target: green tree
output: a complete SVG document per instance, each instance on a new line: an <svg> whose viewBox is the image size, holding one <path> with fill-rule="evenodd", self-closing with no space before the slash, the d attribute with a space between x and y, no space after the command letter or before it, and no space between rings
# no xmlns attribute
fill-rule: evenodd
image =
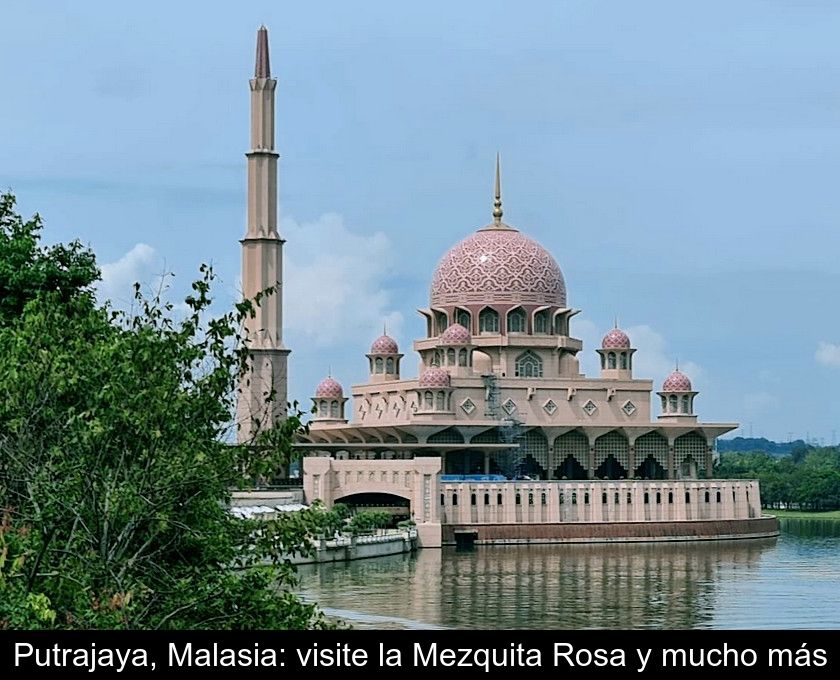
<svg viewBox="0 0 840 680"><path fill-rule="evenodd" d="M93 286L100 274L93 253L78 241L46 247L41 246L42 221L37 214L28 220L24 220L15 210L15 198L11 193L0 194L0 325L21 316L26 303L44 293L54 293L61 302L82 298L92 307L94 303Z"/></svg>
<svg viewBox="0 0 840 680"><path fill-rule="evenodd" d="M238 328L254 306L245 302L234 311L208 320L212 272L205 268L186 301L189 314L174 321L171 305L137 296L137 312L127 314L97 306L90 290L98 272L92 254L76 246L38 247L40 223L9 216L14 201L4 196L0 280L4 293L0 330L0 492L0 627L249 628L301 628L327 625L315 606L301 602L294 594L295 572L286 555L313 551L311 538L325 523L321 509L285 514L271 522L241 520L228 513L231 490L282 461L289 447L277 446L278 460L262 447L255 471L252 448L228 444L238 375L248 362L247 348L240 345ZM303 428L300 411L293 407L282 430L288 438Z"/></svg>

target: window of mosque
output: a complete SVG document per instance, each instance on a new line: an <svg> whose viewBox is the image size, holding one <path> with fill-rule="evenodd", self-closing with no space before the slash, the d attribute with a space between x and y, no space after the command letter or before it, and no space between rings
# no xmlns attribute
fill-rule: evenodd
<svg viewBox="0 0 840 680"><path fill-rule="evenodd" d="M330 416L334 418L339 418L339 405L337 401L332 401L330 404Z"/></svg>
<svg viewBox="0 0 840 680"><path fill-rule="evenodd" d="M458 504L458 495L457 493L453 493L452 498L452 504L453 506L457 506Z"/></svg>
<svg viewBox="0 0 840 680"><path fill-rule="evenodd" d="M471 504L472 506L476 506L477 504L477 498L475 493L472 493L471 496Z"/></svg>
<svg viewBox="0 0 840 680"><path fill-rule="evenodd" d="M597 406L592 400L588 400L582 407L584 411L587 415L591 416L597 411Z"/></svg>
<svg viewBox="0 0 840 680"><path fill-rule="evenodd" d="M454 349L451 348L447 350L447 365L454 366L456 362L456 353Z"/></svg>
<svg viewBox="0 0 840 680"><path fill-rule="evenodd" d="M590 493L586 492L584 494L584 504L589 504L589 494Z"/></svg>
<svg viewBox="0 0 840 680"><path fill-rule="evenodd" d="M689 396L685 394L682 398L682 412L686 414L690 414L690 403Z"/></svg>
<svg viewBox="0 0 840 680"><path fill-rule="evenodd" d="M386 373L387 373L391 374L395 372L394 367L394 359L392 358L387 358L386 361Z"/></svg>
<svg viewBox="0 0 840 680"><path fill-rule="evenodd" d="M607 502L607 494L606 492L602 492L602 504L606 504Z"/></svg>
<svg viewBox="0 0 840 680"><path fill-rule="evenodd" d="M439 350L435 350L434 354L433 363L434 366L441 366L442 360L442 356L440 351Z"/></svg>
<svg viewBox="0 0 840 680"><path fill-rule="evenodd" d="M549 333L549 323L548 310L536 313L534 317L534 333Z"/></svg>
<svg viewBox="0 0 840 680"><path fill-rule="evenodd" d="M704 500L705 503L710 503L710 495L709 491L705 491Z"/></svg>
<svg viewBox="0 0 840 680"><path fill-rule="evenodd" d="M433 393L430 391L426 391L424 394L424 402L427 409L433 409Z"/></svg>
<svg viewBox="0 0 840 680"><path fill-rule="evenodd" d="M437 410L441 411L446 410L446 397L444 391L438 391L436 398L436 406Z"/></svg>
<svg viewBox="0 0 840 680"><path fill-rule="evenodd" d="M616 367L616 354L613 352L609 352L608 355L608 368L611 369L615 369Z"/></svg>
<svg viewBox="0 0 840 680"><path fill-rule="evenodd" d="M644 494L644 504L649 504L649 494L650 493L646 492Z"/></svg>
<svg viewBox="0 0 840 680"><path fill-rule="evenodd" d="M558 408L556 404L553 400L549 399L543 404L543 408L548 415L552 415L556 412Z"/></svg>
<svg viewBox="0 0 840 680"><path fill-rule="evenodd" d="M528 495L528 504L529 506L533 506L534 504L534 496L532 492L529 492Z"/></svg>
<svg viewBox="0 0 840 680"><path fill-rule="evenodd" d="M545 492L542 492L541 495L541 505L545 506L547 503L547 497Z"/></svg>
<svg viewBox="0 0 840 680"><path fill-rule="evenodd" d="M543 373L543 368L542 361L537 355L530 351L527 351L517 357L515 365L515 377L542 377Z"/></svg>
<svg viewBox="0 0 840 680"><path fill-rule="evenodd" d="M628 505L632 504L632 493L627 491L626 502Z"/></svg>
<svg viewBox="0 0 840 680"><path fill-rule="evenodd" d="M490 504L490 495L489 493L485 493L484 496L484 505L486 506Z"/></svg>
<svg viewBox="0 0 840 680"><path fill-rule="evenodd" d="M521 495L520 493L516 493L515 498L515 504L517 505L521 505Z"/></svg>
<svg viewBox="0 0 840 680"><path fill-rule="evenodd" d="M503 494L499 493L497 495L497 505L501 506L503 503L502 495Z"/></svg>
<svg viewBox="0 0 840 680"><path fill-rule="evenodd" d="M479 313L479 333L499 333L499 315L494 309L486 308Z"/></svg>
<svg viewBox="0 0 840 680"><path fill-rule="evenodd" d="M571 502L574 506L575 505L577 504L577 494L576 492L572 492L571 498Z"/></svg>
<svg viewBox="0 0 840 680"><path fill-rule="evenodd" d="M437 312L435 316L436 316L437 328L438 334L442 333L448 326L448 320L446 314L442 312Z"/></svg>
<svg viewBox="0 0 840 680"><path fill-rule="evenodd" d="M678 409L678 397L675 395L671 395L669 398L669 404L671 412L677 413Z"/></svg>
<svg viewBox="0 0 840 680"><path fill-rule="evenodd" d="M722 492L718 491L716 493L716 502L719 503L721 502L721 493Z"/></svg>
<svg viewBox="0 0 840 680"><path fill-rule="evenodd" d="M502 408L510 415L514 413L517 409L517 405L513 400L509 398L502 404Z"/></svg>
<svg viewBox="0 0 840 680"><path fill-rule="evenodd" d="M378 373L382 373L384 365L383 360L380 356L375 359L375 372Z"/></svg>
<svg viewBox="0 0 840 680"><path fill-rule="evenodd" d="M628 360L627 353L625 352L621 352L619 356L620 362L620 368L623 369L627 369L628 367Z"/></svg>
<svg viewBox="0 0 840 680"><path fill-rule="evenodd" d="M468 330L471 330L471 320L469 312L465 310L458 309L456 312L456 319L457 323L464 327Z"/></svg>
<svg viewBox="0 0 840 680"><path fill-rule="evenodd" d="M656 504L661 504L661 492L657 492L656 495Z"/></svg>
<svg viewBox="0 0 840 680"><path fill-rule="evenodd" d="M474 402L468 398L461 403L461 407L464 412L468 415L472 413L476 408Z"/></svg>
<svg viewBox="0 0 840 680"><path fill-rule="evenodd" d="M635 413L637 409L632 401L628 401L623 405L622 409L627 416L631 416Z"/></svg>
<svg viewBox="0 0 840 680"><path fill-rule="evenodd" d="M685 501L687 504L690 503L690 492L686 491L685 494Z"/></svg>
<svg viewBox="0 0 840 680"><path fill-rule="evenodd" d="M467 349L460 349L458 357L458 365L465 368L468 364L467 358L468 360Z"/></svg>
<svg viewBox="0 0 840 680"><path fill-rule="evenodd" d="M508 333L526 333L526 316L524 310L520 307L509 312L507 322L507 329Z"/></svg>
<svg viewBox="0 0 840 680"><path fill-rule="evenodd" d="M668 495L668 502L669 504L673 504L673 492L669 492Z"/></svg>

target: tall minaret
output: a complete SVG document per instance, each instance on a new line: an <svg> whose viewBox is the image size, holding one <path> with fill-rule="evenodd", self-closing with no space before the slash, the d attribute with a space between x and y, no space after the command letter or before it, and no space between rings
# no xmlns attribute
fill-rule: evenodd
<svg viewBox="0 0 840 680"><path fill-rule="evenodd" d="M277 81L271 78L267 29L263 25L257 32L256 60L254 78L250 80L251 100L251 148L247 155L247 231L242 241L242 286L244 299L253 300L257 294L273 286L277 292L263 298L257 307L255 318L245 320L244 333L248 339L253 361L251 371L242 377L237 408L238 438L240 442L249 442L258 430L269 428L278 420L285 417L287 402L287 360L290 350L284 348L282 337L282 255L283 241L277 232L277 163L279 155L275 150L274 119L274 98ZM273 401L267 404L267 396L273 393Z"/></svg>

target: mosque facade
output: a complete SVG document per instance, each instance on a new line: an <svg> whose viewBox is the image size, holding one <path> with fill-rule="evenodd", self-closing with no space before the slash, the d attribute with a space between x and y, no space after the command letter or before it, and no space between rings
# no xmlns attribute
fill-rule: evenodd
<svg viewBox="0 0 840 680"><path fill-rule="evenodd" d="M497 156L491 220L445 251L431 276L428 306L419 310L426 330L406 354L387 333L374 340L365 356L369 379L346 390L339 381L340 369L317 385L312 398L314 413L308 433L295 444L302 458L305 500L383 508L416 522L421 544L431 546L465 541L478 543L732 538L773 535L774 518L762 517L758 481L714 478L715 440L738 424L702 422L694 408L698 392L687 375L676 368L656 391L651 380L635 376L633 340L617 326L607 330L598 349L600 369L598 376L584 376L578 363L584 344L573 336L573 319L580 311L569 304L563 272L551 253L529 236L504 221L500 164ZM252 91L252 148L248 156L248 229L243 244L243 290L246 296L276 285L247 331L254 350L254 368L243 380L239 404L240 433L245 441L259 425L269 426L284 415L261 396L273 391L285 404L288 351L282 344L282 240L277 232L277 156L274 146L274 81L269 72L267 31L260 29ZM417 377L403 377L407 361L417 366Z"/></svg>

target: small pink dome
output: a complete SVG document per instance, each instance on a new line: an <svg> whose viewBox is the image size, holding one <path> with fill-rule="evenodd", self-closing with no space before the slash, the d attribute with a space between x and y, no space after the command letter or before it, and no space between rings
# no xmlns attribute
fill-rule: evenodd
<svg viewBox="0 0 840 680"><path fill-rule="evenodd" d="M605 335L602 340L602 349L627 349L631 348L631 345L629 337L625 332L618 328L614 328Z"/></svg>
<svg viewBox="0 0 840 680"><path fill-rule="evenodd" d="M340 383L339 383L331 377L327 377L318 384L315 393L315 397L326 398L343 398L343 389Z"/></svg>
<svg viewBox="0 0 840 680"><path fill-rule="evenodd" d="M394 339L387 335L384 334L376 339L371 346L370 354L398 354L399 351L397 343Z"/></svg>
<svg viewBox="0 0 840 680"><path fill-rule="evenodd" d="M446 371L438 367L432 366L423 371L419 379L419 386L422 388L430 387L428 388L449 387L450 385L450 376Z"/></svg>
<svg viewBox="0 0 840 680"><path fill-rule="evenodd" d="M444 345L459 345L470 344L471 340L470 332L461 324L456 323L447 327L441 335L439 339L439 344Z"/></svg>
<svg viewBox="0 0 840 680"><path fill-rule="evenodd" d="M557 263L549 252L537 242L505 224L503 228L486 227L468 236L445 253L433 274L430 297L432 308L458 304L495 304L526 303L566 307L566 290L563 275Z"/></svg>
<svg viewBox="0 0 840 680"><path fill-rule="evenodd" d="M692 387L691 382L687 376L678 370L674 370L664 381L662 387L662 392L692 392Z"/></svg>

